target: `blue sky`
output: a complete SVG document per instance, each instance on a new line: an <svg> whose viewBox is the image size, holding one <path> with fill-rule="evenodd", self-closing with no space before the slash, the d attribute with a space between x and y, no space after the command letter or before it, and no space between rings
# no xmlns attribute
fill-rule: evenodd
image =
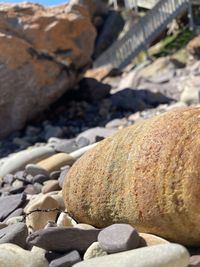
<svg viewBox="0 0 200 267"><path fill-rule="evenodd" d="M64 1L66 0L36 0L38 1L30 0L26 0L29 2L37 3L47 6L56 5L66 3L70 1L68 0ZM0 0L0 3L16 3L25 2L21 0L22 1L18 0L10 0L2 1Z"/></svg>

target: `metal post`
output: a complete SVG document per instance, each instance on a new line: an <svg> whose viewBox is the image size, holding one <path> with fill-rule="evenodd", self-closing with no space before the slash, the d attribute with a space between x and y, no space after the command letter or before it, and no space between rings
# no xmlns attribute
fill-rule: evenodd
<svg viewBox="0 0 200 267"><path fill-rule="evenodd" d="M192 5L191 0L188 0L188 15L189 23L189 27L191 31L194 31L194 22L193 18Z"/></svg>

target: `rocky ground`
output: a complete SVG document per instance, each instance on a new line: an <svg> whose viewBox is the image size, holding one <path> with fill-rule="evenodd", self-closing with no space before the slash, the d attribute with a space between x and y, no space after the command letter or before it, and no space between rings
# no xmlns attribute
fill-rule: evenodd
<svg viewBox="0 0 200 267"><path fill-rule="evenodd" d="M46 19L46 11L38 5L33 11L31 6L25 5L21 9L4 6L0 12L5 15L5 10L9 10L6 22L0 21L0 25L3 27L0 44L6 44L9 35L14 39L13 50L17 49L16 43L25 51L22 44L32 49L36 54L23 54L19 65L15 66L5 58L11 52L6 50L4 57L0 54L0 60L4 62L5 70L0 69L0 77L6 73L6 80L0 88L4 92L8 85L14 85L10 93L17 91L20 95L20 103L16 102L11 115L3 117L1 127L5 127L10 134L0 139L0 266L41 267L47 266L54 267L80 266L125 267L131 266L140 267L191 267L200 266L199 248L185 248L155 235L139 232L128 224L114 224L103 229L77 221L67 211L63 200L62 191L64 180L72 165L86 152L95 146L98 142L120 130L141 121L173 109L190 106L199 106L200 86L200 61L190 55L198 55L200 46L197 38L188 48L190 54L185 62L172 56L160 57L152 61L146 60L134 67L129 65L123 72L116 72L108 73L107 68L85 72L86 65L90 64L90 58L93 40L107 11L104 5L95 9L97 5L88 5L87 15L78 1L73 1L73 7L63 7L50 12L52 19ZM38 82L33 89L50 94L42 94L40 107L43 112L37 112L37 117L28 121L28 113L34 113L35 99L32 103L35 94L22 97L24 91L34 84L29 83L28 87L24 86L29 80L30 71L25 77L24 83L15 83L16 80L9 80L10 75L16 75L18 81L23 73L22 69L28 66L33 70ZM80 23L85 23L90 30L88 54L82 53L88 34L86 30L82 36L83 40L71 34L69 39L63 40L63 49L58 48L56 25L62 22L66 25L74 25L74 32L80 32ZM40 70L44 71L44 65L56 72L60 78L64 75L64 83L61 82L60 91L67 86L67 91L62 97L54 92L55 80L49 80L49 72L44 72L48 87L43 85L44 80L38 79L42 73L36 71L35 66L39 66ZM18 105L21 103L26 106L25 126L20 129L21 122L17 121L19 113ZM10 109L10 101L11 95L6 95L5 102L0 102L0 114L6 104L6 111ZM63 73L63 65L70 58L73 68ZM40 46L41 39L52 53L45 53ZM20 22L12 19L22 12L25 19ZM12 127L8 129L4 121L12 116ZM48 37L43 39L40 30L45 28ZM119 17L115 18L112 12L112 22L118 20L123 24ZM69 13L69 17L63 16L63 10ZM11 31L13 22L17 29ZM68 90L69 80L73 90ZM25 32L21 35L18 27ZM97 53L102 50L100 44ZM52 105L52 98L57 99ZM47 44L50 37L53 41ZM31 11L35 15L30 18ZM40 98L39 92L36 99ZM27 105L29 100L32 105ZM70 42L71 46L67 47Z"/></svg>

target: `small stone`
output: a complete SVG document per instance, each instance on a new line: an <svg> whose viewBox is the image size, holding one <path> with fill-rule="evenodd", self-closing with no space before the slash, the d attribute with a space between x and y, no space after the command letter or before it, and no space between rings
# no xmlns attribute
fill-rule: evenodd
<svg viewBox="0 0 200 267"><path fill-rule="evenodd" d="M58 179L61 173L60 171L54 171L50 173L50 178L51 180L55 180Z"/></svg>
<svg viewBox="0 0 200 267"><path fill-rule="evenodd" d="M90 144L90 141L86 138L82 136L80 138L76 140L76 145L77 143L78 148L84 147Z"/></svg>
<svg viewBox="0 0 200 267"><path fill-rule="evenodd" d="M50 262L49 267L71 267L72 265L81 261L81 258L79 252L75 250L72 251L59 257L55 259Z"/></svg>
<svg viewBox="0 0 200 267"><path fill-rule="evenodd" d="M42 184L49 179L48 178L46 175L42 174L37 174L39 175L35 175L32 180L34 184L35 183L39 183Z"/></svg>
<svg viewBox="0 0 200 267"><path fill-rule="evenodd" d="M46 182L45 183L42 189L42 193L45 194L49 192L56 191L61 189L59 185L59 182L56 180L50 180Z"/></svg>
<svg viewBox="0 0 200 267"><path fill-rule="evenodd" d="M106 252L111 253L121 252L124 251L137 248L139 244L139 240L140 240L138 233L131 225L125 224L114 224L105 228L100 232L98 237L98 241L100 245Z"/></svg>
<svg viewBox="0 0 200 267"><path fill-rule="evenodd" d="M70 139L68 140L64 140L57 142L56 143L54 146L56 151L58 152L69 153L70 153L78 149L77 145L75 141L75 139Z"/></svg>
<svg viewBox="0 0 200 267"><path fill-rule="evenodd" d="M24 191L24 193L32 195L41 193L42 187L42 185L38 183L33 184L35 185L28 184L30 185L27 185Z"/></svg>
<svg viewBox="0 0 200 267"><path fill-rule="evenodd" d="M52 227L44 229L35 232L30 235L27 239L28 244L37 246L47 250L48 251L52 251L63 252L71 250L85 251L93 242L97 241L97 237L100 230L95 229L89 230L83 230L75 228L69 227Z"/></svg>
<svg viewBox="0 0 200 267"><path fill-rule="evenodd" d="M61 188L62 188L64 181L65 178L70 169L70 166L65 166L65 169L62 170L58 179L58 180L60 187Z"/></svg>
<svg viewBox="0 0 200 267"><path fill-rule="evenodd" d="M42 167L40 168L44 169L49 173L53 172L54 171L59 171L61 167L65 166L66 165L72 165L74 163L75 159L68 154L64 153L58 153L51 157L47 158L47 159L42 161L37 164L37 166Z"/></svg>
<svg viewBox="0 0 200 267"><path fill-rule="evenodd" d="M22 207L26 200L26 198L25 194L18 194L10 196L2 197L0 203L0 221L3 221L5 219L13 212L18 208Z"/></svg>
<svg viewBox="0 0 200 267"><path fill-rule="evenodd" d="M108 128L119 128L120 126L124 127L127 126L127 121L124 117L123 119L114 119L111 121L107 123L105 127Z"/></svg>
<svg viewBox="0 0 200 267"><path fill-rule="evenodd" d="M27 173L32 175L33 176L39 175L43 175L47 177L49 176L49 173L43 168L35 164L29 164L27 165L26 165L25 169Z"/></svg>
<svg viewBox="0 0 200 267"><path fill-rule="evenodd" d="M47 212L43 211L48 209L50 209L48 210L59 208L58 204L51 196L45 195L37 195L37 197L31 200L30 201L28 205L24 208L25 213L29 213L34 210L42 210L40 211L31 213L31 214L26 217L26 222L28 226L29 227L35 231L44 228L48 221L48 220L52 220L55 221L57 216L58 211L55 210Z"/></svg>
<svg viewBox="0 0 200 267"><path fill-rule="evenodd" d="M189 262L189 254L187 250L182 246L178 244L163 244L161 245L141 248L119 253L117 253L101 257L98 257L75 264L73 267L131 267L133 266L136 267L187 267Z"/></svg>
<svg viewBox="0 0 200 267"><path fill-rule="evenodd" d="M23 187L24 183L22 181L16 180L12 183L12 187L15 188Z"/></svg>
<svg viewBox="0 0 200 267"><path fill-rule="evenodd" d="M66 226L64 227L68 226L72 226L72 227L76 225L77 225L76 221L73 220L69 215L64 212L62 212L59 216L57 220L57 225L60 226Z"/></svg>
<svg viewBox="0 0 200 267"><path fill-rule="evenodd" d="M86 251L84 255L83 259L86 260L97 257L102 256L108 255L107 254L107 252L101 248L101 247L99 243L100 242L94 242Z"/></svg>
<svg viewBox="0 0 200 267"><path fill-rule="evenodd" d="M0 230L0 244L7 243L12 243L17 245L23 248L27 247L26 246L26 239L28 235L28 229L25 223L20 222L20 223L13 224L6 227Z"/></svg>
<svg viewBox="0 0 200 267"><path fill-rule="evenodd" d="M190 257L189 263L188 267L200 267L200 255L194 255Z"/></svg>
<svg viewBox="0 0 200 267"><path fill-rule="evenodd" d="M20 247L14 244L10 244L6 243L7 244L0 244L0 266L7 267L47 267L49 266L47 260L44 258L46 257L41 257L41 256L23 249Z"/></svg>

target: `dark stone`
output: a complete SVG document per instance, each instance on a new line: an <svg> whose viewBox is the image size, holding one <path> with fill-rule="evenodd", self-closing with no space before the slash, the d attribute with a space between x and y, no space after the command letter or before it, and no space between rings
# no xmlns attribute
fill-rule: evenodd
<svg viewBox="0 0 200 267"><path fill-rule="evenodd" d="M52 227L40 230L39 230L33 233L27 238L27 242L28 244L40 247L48 251L67 252L65 251L75 250L82 251L82 252L86 251L89 246L94 242L97 241L97 237L100 231L100 230L97 229L85 230L80 229L71 227Z"/></svg>
<svg viewBox="0 0 200 267"><path fill-rule="evenodd" d="M109 95L111 88L111 87L109 84L105 84L100 82L93 78L83 78L79 83L79 97L84 100L89 101L97 101L101 100Z"/></svg>
<svg viewBox="0 0 200 267"><path fill-rule="evenodd" d="M1 198L0 205L0 221L3 221L5 219L13 212L18 208L22 207L26 200L26 195L24 194L15 194L17 195L6 196Z"/></svg>
<svg viewBox="0 0 200 267"><path fill-rule="evenodd" d="M10 225L0 230L0 244L7 243L12 243L17 245L23 248L27 247L26 246L26 239L28 235L28 229L25 223L17 223Z"/></svg>
<svg viewBox="0 0 200 267"><path fill-rule="evenodd" d="M98 237L98 241L101 247L108 253L116 253L125 251L137 248L139 244L140 240L138 233L131 225L127 224L114 224L105 228L99 233Z"/></svg>
<svg viewBox="0 0 200 267"><path fill-rule="evenodd" d="M150 91L139 89L141 90L136 90L127 88L116 93L111 96L112 104L114 108L128 110L133 112L140 111L141 111L148 108L152 108L157 106L161 104L166 104L171 103L172 99L165 96L160 93L154 93Z"/></svg>
<svg viewBox="0 0 200 267"><path fill-rule="evenodd" d="M79 252L75 250L72 251L66 254L62 255L56 257L56 259L52 260L49 265L49 267L71 267L72 265L81 261L81 258Z"/></svg>
<svg viewBox="0 0 200 267"><path fill-rule="evenodd" d="M50 173L50 178L51 180L55 180L58 179L61 173L60 171L54 171Z"/></svg>
<svg viewBox="0 0 200 267"><path fill-rule="evenodd" d="M42 174L37 174L39 175L34 176L32 180L33 183L38 183L42 184L49 179L48 178L47 176Z"/></svg>

